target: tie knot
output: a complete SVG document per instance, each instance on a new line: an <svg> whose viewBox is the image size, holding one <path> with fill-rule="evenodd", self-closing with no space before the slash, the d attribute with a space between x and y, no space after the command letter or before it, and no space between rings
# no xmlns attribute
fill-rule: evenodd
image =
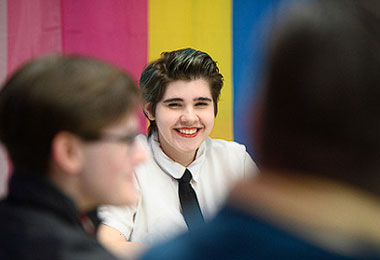
<svg viewBox="0 0 380 260"><path fill-rule="evenodd" d="M178 182L183 183L190 183L191 179L192 179L192 175L190 171L187 169L186 169L184 174L183 175L179 180L178 178Z"/></svg>

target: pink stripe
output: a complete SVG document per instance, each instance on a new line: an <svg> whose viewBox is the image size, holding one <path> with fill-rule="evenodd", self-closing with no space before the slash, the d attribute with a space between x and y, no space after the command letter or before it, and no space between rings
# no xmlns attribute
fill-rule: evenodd
<svg viewBox="0 0 380 260"><path fill-rule="evenodd" d="M7 2L8 18L8 74L12 73L16 67L28 60L38 55L62 51L61 40L61 21L60 0L51 0L47 1L43 0L36 0L32 1L28 0L13 0Z"/></svg>
<svg viewBox="0 0 380 260"><path fill-rule="evenodd" d="M1 85L4 81L6 76L7 66L7 0L0 0L0 83Z"/></svg>
<svg viewBox="0 0 380 260"><path fill-rule="evenodd" d="M98 0L48 0L13 0L7 2L8 17L7 54L8 64L7 68L8 76L17 67L26 61L38 55L55 52L74 53L97 57L110 62L130 72L133 77L137 80L147 60L147 0L112 0L108 1ZM145 127L145 118L141 116L141 123L143 130Z"/></svg>
<svg viewBox="0 0 380 260"><path fill-rule="evenodd" d="M62 36L64 53L79 54L95 57L108 61L127 71L137 80L147 62L147 0L112 0L108 1L100 0L64 0L62 8L63 34ZM141 130L145 132L146 124L145 118L141 112L140 117L140 122Z"/></svg>
<svg viewBox="0 0 380 260"><path fill-rule="evenodd" d="M133 77L138 78L147 61L147 0L113 0L109 1L99 0L65 0L63 7L63 44L65 53L77 53L101 58L113 63L131 73Z"/></svg>

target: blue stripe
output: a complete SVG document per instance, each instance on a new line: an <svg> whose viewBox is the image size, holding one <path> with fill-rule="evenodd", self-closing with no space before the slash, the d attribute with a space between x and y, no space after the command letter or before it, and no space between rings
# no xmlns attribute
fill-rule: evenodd
<svg viewBox="0 0 380 260"><path fill-rule="evenodd" d="M264 20L263 18L268 18L273 12L277 3L282 0L233 0L233 87L233 108L234 140L240 143L246 144L252 157L254 157L254 145L252 141L252 130L251 132L253 117L252 110L258 90L260 69L262 68L262 61L264 49L263 43L265 38L265 31L268 19Z"/></svg>

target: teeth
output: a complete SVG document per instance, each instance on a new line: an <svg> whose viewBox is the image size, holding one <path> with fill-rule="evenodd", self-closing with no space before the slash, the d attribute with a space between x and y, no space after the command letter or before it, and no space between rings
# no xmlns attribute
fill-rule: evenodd
<svg viewBox="0 0 380 260"><path fill-rule="evenodd" d="M189 135L193 134L197 132L197 129L178 129L179 132L183 134Z"/></svg>

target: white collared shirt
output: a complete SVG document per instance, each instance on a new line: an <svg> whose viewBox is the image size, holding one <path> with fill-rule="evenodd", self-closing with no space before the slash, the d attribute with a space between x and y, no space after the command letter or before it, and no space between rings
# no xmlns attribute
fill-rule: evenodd
<svg viewBox="0 0 380 260"><path fill-rule="evenodd" d="M178 194L178 183L176 179L181 178L186 168L168 157L162 150L155 134L148 139L148 143L153 155L149 160L136 169L136 186L140 193L140 198L138 204L124 207L105 206L100 209L99 215L104 224L111 226L121 232L128 241L147 243L156 243L188 229L180 210L180 204ZM193 175L191 183L197 195L202 212L206 220L213 217L224 201L232 185L238 180L256 173L257 167L247 152L245 146L237 143L218 139L212 139L208 137L198 149L195 160L187 167ZM147 139L145 135L139 135L139 140Z"/></svg>

